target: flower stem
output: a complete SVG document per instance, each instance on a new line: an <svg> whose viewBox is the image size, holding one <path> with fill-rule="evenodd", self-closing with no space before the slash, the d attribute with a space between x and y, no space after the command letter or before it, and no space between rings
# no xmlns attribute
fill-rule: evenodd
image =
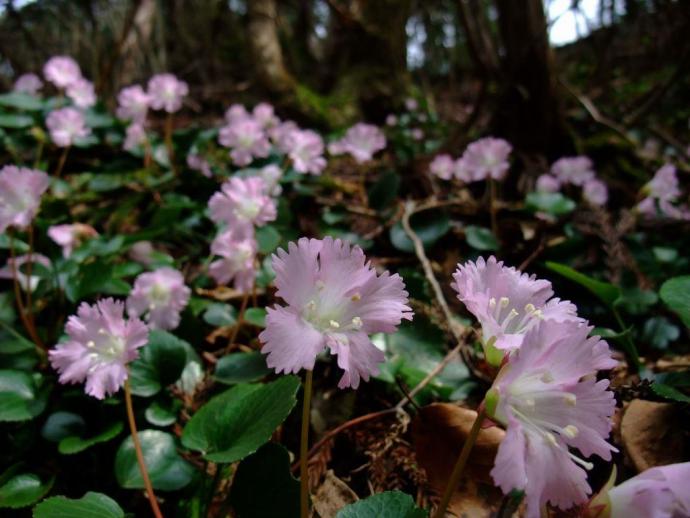
<svg viewBox="0 0 690 518"><path fill-rule="evenodd" d="M312 389L313 370L307 370L304 382L303 393L303 401L302 422L300 448L300 514L301 518L308 518L309 514L309 502L308 457L308 440L310 421L310 409Z"/></svg>
<svg viewBox="0 0 690 518"><path fill-rule="evenodd" d="M489 178L490 205L491 231L498 240L498 228L497 224L496 203L496 182L493 178Z"/></svg>
<svg viewBox="0 0 690 518"><path fill-rule="evenodd" d="M173 117L172 113L168 113L165 123L164 133L164 138L169 160L171 169L176 176L176 171L174 163L174 149L172 137L173 129Z"/></svg>
<svg viewBox="0 0 690 518"><path fill-rule="evenodd" d="M250 294L249 292L246 292L243 297L243 298L235 326L227 346L226 353L229 353L232 346L234 344L244 320L244 315L247 307Z"/></svg>
<svg viewBox="0 0 690 518"><path fill-rule="evenodd" d="M146 491L151 507L153 513L156 518L163 518L147 471L142 451L137 432L135 420L130 387L129 380L125 380L124 388L126 407L129 425L140 470Z"/></svg>
<svg viewBox="0 0 690 518"><path fill-rule="evenodd" d="M55 178L59 178L65 165L68 154L70 147L71 146L66 146L63 150L63 151L59 159L59 161L56 169L54 175Z"/></svg>
<svg viewBox="0 0 690 518"><path fill-rule="evenodd" d="M442 499L435 514L435 518L444 518L446 510L453 494L456 490L470 454L479 434L485 415L484 410L480 410L473 424L469 434L463 446L462 450L454 467L447 485Z"/></svg>

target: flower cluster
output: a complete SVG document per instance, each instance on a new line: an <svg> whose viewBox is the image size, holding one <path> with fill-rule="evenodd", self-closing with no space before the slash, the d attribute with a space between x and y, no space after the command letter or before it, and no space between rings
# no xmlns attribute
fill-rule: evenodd
<svg viewBox="0 0 690 518"><path fill-rule="evenodd" d="M43 83L39 77L39 76L33 73L26 73L17 78L14 84L13 91L27 94L32 95L36 95L41 88L43 87Z"/></svg>
<svg viewBox="0 0 690 518"><path fill-rule="evenodd" d="M71 107L65 107L49 113L46 119L46 125L50 133L52 141L59 147L68 147L72 145L79 139L85 138L91 134L90 128L86 126L86 122L82 113L78 110Z"/></svg>
<svg viewBox="0 0 690 518"><path fill-rule="evenodd" d="M374 154L382 150L386 147L386 138L382 131L376 126L364 123L358 123L348 129L343 137L329 144L328 150L331 155L350 154L358 164L371 160Z"/></svg>
<svg viewBox="0 0 690 518"><path fill-rule="evenodd" d="M551 165L550 174L543 174L537 179L536 188L537 192L559 192L563 186L572 185L582 188L582 198L592 205L603 206L608 202L608 190L606 184L596 177L592 161L586 156L562 157Z"/></svg>
<svg viewBox="0 0 690 518"><path fill-rule="evenodd" d="M79 66L74 59L68 56L56 56L49 59L44 65L43 72L45 79L50 82L58 88L65 91L67 95L72 101L74 105L81 109L85 109L95 105L97 99L96 97L93 83L83 77ZM34 93L43 85L33 79L23 79L30 82L33 91L28 93Z"/></svg>
<svg viewBox="0 0 690 518"><path fill-rule="evenodd" d="M4 233L8 227L23 229L29 225L38 212L42 195L49 188L50 180L47 174L41 171L10 165L0 168L0 233Z"/></svg>
<svg viewBox="0 0 690 518"><path fill-rule="evenodd" d="M444 180L456 179L466 183L491 179L500 181L504 179L510 166L508 159L513 147L505 140L491 137L487 137L476 141L469 144L462 156L456 160L446 154L437 155L430 164L429 169L430 173Z"/></svg>
<svg viewBox="0 0 690 518"><path fill-rule="evenodd" d="M643 189L645 197L636 207L638 212L647 217L652 218L658 216L674 219L681 219L685 220L690 219L690 210L686 205L678 204L681 193L675 167L671 164L664 164L655 174L651 181L647 183Z"/></svg>

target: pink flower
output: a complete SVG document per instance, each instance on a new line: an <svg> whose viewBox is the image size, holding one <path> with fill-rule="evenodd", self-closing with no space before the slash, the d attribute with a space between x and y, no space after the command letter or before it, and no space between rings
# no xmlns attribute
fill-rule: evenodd
<svg viewBox="0 0 690 518"><path fill-rule="evenodd" d="M155 258L156 251L150 241L138 241L131 246L128 255L132 260L144 265L148 267L152 264Z"/></svg>
<svg viewBox="0 0 690 518"><path fill-rule="evenodd" d="M404 105L407 110L412 112L417 110L419 106L417 100L414 100L416 99L410 97L410 98L405 99Z"/></svg>
<svg viewBox="0 0 690 518"><path fill-rule="evenodd" d="M250 164L254 158L263 158L268 156L270 152L270 144L267 136L261 126L255 120L247 118L238 120L222 128L219 134L219 140L220 144L231 149L230 155L235 165L240 166L245 166Z"/></svg>
<svg viewBox="0 0 690 518"><path fill-rule="evenodd" d="M141 85L134 85L124 88L119 92L117 100L118 100L117 116L121 119L130 120L134 122L143 123L147 114L151 100L150 96L146 93Z"/></svg>
<svg viewBox="0 0 690 518"><path fill-rule="evenodd" d="M329 147L329 152L335 155L348 153L354 158L357 163L362 163L372 159L373 155L386 147L386 138L379 128L373 125L362 123L358 123L348 129L343 138L332 143Z"/></svg>
<svg viewBox="0 0 690 518"><path fill-rule="evenodd" d="M26 254L15 257L15 259L9 258L5 266L0 269L0 278L9 279L13 279L16 272L17 281L23 291L29 291L34 292L42 277L32 274L30 276L22 271L22 267L29 262L30 255ZM31 255L31 263L34 265L40 265L49 270L52 266L50 259L43 255L35 253ZM31 271L36 272L35 266Z"/></svg>
<svg viewBox="0 0 690 518"><path fill-rule="evenodd" d="M410 133L411 138L416 141L421 141L424 137L424 133L422 129L418 128L413 128Z"/></svg>
<svg viewBox="0 0 690 518"><path fill-rule="evenodd" d="M99 399L117 392L123 385L128 376L126 365L138 357L138 349L148 342L148 329L142 321L136 318L124 319L124 303L108 298L97 302L94 306L84 303L80 305L76 315L70 316L65 328L69 340L58 345L48 353L51 364L60 374L59 381L64 384L70 383L74 384L86 381L86 393Z"/></svg>
<svg viewBox="0 0 690 518"><path fill-rule="evenodd" d="M650 198L669 201L676 201L681 193L675 167L671 164L664 164L655 174L652 180L645 185L644 190Z"/></svg>
<svg viewBox="0 0 690 518"><path fill-rule="evenodd" d="M209 208L211 219L218 223L223 222L230 227L253 235L253 226L262 226L267 222L275 220L277 214L275 202L265 194L265 185L263 179L255 177L244 178L232 177L221 186L221 191L214 194L209 201Z"/></svg>
<svg viewBox="0 0 690 518"><path fill-rule="evenodd" d="M412 313L402 279L396 274L391 276L387 271L379 276L366 260L363 251L339 240L328 237L322 240L302 238L296 243L290 243L287 252L281 249L273 256L273 268L276 273L277 295L286 301L287 305L267 309L266 329L258 336L264 345L262 351L267 356L267 365L279 372L297 372L301 369L313 369L317 355L327 347L337 356L338 366L345 371L338 386L357 388L362 377L366 382L370 375L377 374L384 355L370 340L368 335L381 332L390 333L395 332L402 319L412 320Z"/></svg>
<svg viewBox="0 0 690 518"><path fill-rule="evenodd" d="M252 115L255 121L264 129L268 129L275 126L279 123L279 119L275 114L273 106L267 103L260 103L255 106L252 112Z"/></svg>
<svg viewBox="0 0 690 518"><path fill-rule="evenodd" d="M175 75L168 73L164 73L155 75L149 80L147 90L150 101L150 107L155 110L163 110L169 113L173 113L179 110L182 106L182 99L190 92L187 83L178 79Z"/></svg>
<svg viewBox="0 0 690 518"><path fill-rule="evenodd" d="M37 75L32 73L22 74L14 83L13 91L18 92L25 93L31 95L36 95L43 85L43 83Z"/></svg>
<svg viewBox="0 0 690 518"><path fill-rule="evenodd" d="M563 184L571 184L579 186L583 186L588 181L593 179L595 175L592 162L587 156L577 156L575 157L567 157L561 158L552 164L550 173L554 176Z"/></svg>
<svg viewBox="0 0 690 518"><path fill-rule="evenodd" d="M651 468L628 480L608 490L607 494L601 495L596 500L603 496L603 507L607 510L594 508L590 503L591 516L607 516L611 518L677 518L690 516L690 493L687 486L690 475L690 462L686 462Z"/></svg>
<svg viewBox="0 0 690 518"><path fill-rule="evenodd" d="M38 212L42 195L49 188L50 180L47 174L41 171L8 165L0 169L0 233L4 233L8 227L12 226L23 229L29 225Z"/></svg>
<svg viewBox="0 0 690 518"><path fill-rule="evenodd" d="M84 241L98 236L98 233L92 226L80 223L70 224L54 225L49 227L47 233L50 238L57 244L62 247L63 257L68 258L74 249L80 246Z"/></svg>
<svg viewBox="0 0 690 518"><path fill-rule="evenodd" d="M548 320L526 332L524 347L515 352L501 370L487 396L486 405L488 415L508 429L499 447L491 474L496 484L507 494L513 490L525 491L528 517L538 518L541 510L548 502L563 510L584 502L591 491L585 469L591 469L592 465L569 451L569 447L578 449L585 458L595 454L610 461L612 451L617 451L605 440L611 429L610 418L615 408L614 394L610 391L608 379L597 381L594 376L598 370L613 368L618 363L611 358L608 345L598 337L587 337L592 328L576 322L559 322Z"/></svg>
<svg viewBox="0 0 690 518"><path fill-rule="evenodd" d="M91 134L91 130L86 125L84 117L80 111L70 107L67 107L50 112L46 119L46 125L50 132L51 138L56 145L60 147L67 147L72 145L78 139L84 138Z"/></svg>
<svg viewBox="0 0 690 518"><path fill-rule="evenodd" d="M479 181L491 178L499 181L504 179L510 166L508 160L510 154L512 150L512 146L505 140L491 137L487 137L469 144L461 159L464 167L468 172L473 181Z"/></svg>
<svg viewBox="0 0 690 518"><path fill-rule="evenodd" d="M387 115L385 120L385 124L390 127L396 126L398 122L398 117L394 114L390 114L388 115Z"/></svg>
<svg viewBox="0 0 690 518"><path fill-rule="evenodd" d="M68 56L56 56L49 59L44 65L43 72L45 79L49 81L59 88L64 89L82 77L81 71L79 66L74 59Z"/></svg>
<svg viewBox="0 0 690 518"><path fill-rule="evenodd" d="M284 121L286 122L281 122L276 126L273 127L268 130L269 137L277 149L286 154L290 152L291 148L291 142L293 133L300 131L296 123L292 121Z"/></svg>
<svg viewBox="0 0 690 518"><path fill-rule="evenodd" d="M79 78L67 86L66 93L69 98L73 101L74 105L79 108L86 109L96 104L96 96L93 83L83 78Z"/></svg>
<svg viewBox="0 0 690 518"><path fill-rule="evenodd" d="M608 190L606 184L602 181L596 178L594 178L587 181L583 186L582 194L584 199L591 204L602 206L606 204L608 200Z"/></svg>
<svg viewBox="0 0 690 518"><path fill-rule="evenodd" d="M444 180L449 180L454 177L455 169L455 162L449 154L441 154L434 157L429 166L429 172L433 175Z"/></svg>
<svg viewBox="0 0 690 518"><path fill-rule="evenodd" d="M176 328L180 321L180 312L187 306L192 291L184 283L184 277L180 271L168 267L164 267L151 272L142 273L136 279L132 290L126 302L128 316L136 318L144 316L150 328L155 329L171 330Z"/></svg>
<svg viewBox="0 0 690 518"><path fill-rule="evenodd" d="M230 124L249 118L250 118L250 114L249 114L244 106L240 104L232 104L229 108L225 113L225 120Z"/></svg>
<svg viewBox="0 0 690 518"><path fill-rule="evenodd" d="M316 175L320 175L326 166L326 161L323 156L324 152L324 146L323 139L315 132L311 130L296 130L291 133L287 145L289 148L288 156L292 160L294 169L298 172L303 174L310 173Z"/></svg>
<svg viewBox="0 0 690 518"><path fill-rule="evenodd" d="M187 164L190 169L198 171L204 176L210 179L213 175L211 167L208 161L197 153L189 153L187 156Z"/></svg>
<svg viewBox="0 0 690 518"><path fill-rule="evenodd" d="M230 230L218 235L211 244L211 250L212 254L221 258L210 264L209 273L219 285L225 285L234 279L234 288L240 292L247 293L252 289L255 277L255 261L257 246L255 238Z"/></svg>
<svg viewBox="0 0 690 518"><path fill-rule="evenodd" d="M280 184L280 181L283 175L282 169L277 164L268 164L257 171L256 176L260 178L264 181L264 193L275 198L282 193L282 188Z"/></svg>
<svg viewBox="0 0 690 518"><path fill-rule="evenodd" d="M125 140L123 144L123 149L127 151L133 151L144 146L147 141L147 135L143 124L136 122L134 122L126 128Z"/></svg>
<svg viewBox="0 0 690 518"><path fill-rule="evenodd" d="M475 262L469 261L459 266L453 276L454 282L452 286L458 293L458 298L479 321L482 327L482 339L485 347L489 350L493 347L504 352L510 352L520 348L525 338L525 334L544 320L569 321L583 322L577 315L576 308L572 303L555 298L550 282L520 272L512 267L507 267L492 256L486 261L481 257Z"/></svg>
<svg viewBox="0 0 690 518"><path fill-rule="evenodd" d="M559 192L561 185L560 181L556 177L549 174L542 174L537 178L536 187L536 192L541 192L552 193Z"/></svg>

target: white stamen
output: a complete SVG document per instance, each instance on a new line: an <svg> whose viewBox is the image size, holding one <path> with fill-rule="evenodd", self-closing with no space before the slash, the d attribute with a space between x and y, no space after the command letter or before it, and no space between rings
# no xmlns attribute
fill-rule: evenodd
<svg viewBox="0 0 690 518"><path fill-rule="evenodd" d="M489 301L489 306L492 310L493 309L496 307L496 300L493 296Z"/></svg>
<svg viewBox="0 0 690 518"><path fill-rule="evenodd" d="M340 324L336 321L334 320L330 320L329 323L329 325L333 328L337 329L340 328Z"/></svg>
<svg viewBox="0 0 690 518"><path fill-rule="evenodd" d="M554 381L554 378L552 374L548 371L545 371L541 377L541 381L545 383L550 383Z"/></svg>
<svg viewBox="0 0 690 518"><path fill-rule="evenodd" d="M536 308L535 307L532 303L528 303L525 307L525 312L529 314L534 312Z"/></svg>
<svg viewBox="0 0 690 518"><path fill-rule="evenodd" d="M95 342L93 340L89 340L91 341L88 341L86 345L87 345L88 348L94 348L95 346Z"/></svg>
<svg viewBox="0 0 690 518"><path fill-rule="evenodd" d="M314 300L310 300L307 304L307 308L312 311L315 310L316 306L316 304Z"/></svg>
<svg viewBox="0 0 690 518"><path fill-rule="evenodd" d="M508 297L501 297L499 303L502 308L504 308L508 306L510 302Z"/></svg>
<svg viewBox="0 0 690 518"><path fill-rule="evenodd" d="M549 443L554 446L557 446L557 441L555 437L552 433L546 431L544 435L548 443Z"/></svg>
<svg viewBox="0 0 690 518"><path fill-rule="evenodd" d="M103 328L99 328L98 333L102 335L105 335L106 334L106 330Z"/></svg>
<svg viewBox="0 0 690 518"><path fill-rule="evenodd" d="M569 405L571 406L575 406L577 401L577 398L575 394L569 393L564 396L564 398L565 402Z"/></svg>
<svg viewBox="0 0 690 518"><path fill-rule="evenodd" d="M356 302L360 300L361 300L361 295L359 293L355 293L351 298L351 301Z"/></svg>
<svg viewBox="0 0 690 518"><path fill-rule="evenodd" d="M356 316L357 317L353 317L352 321L352 325L355 329L360 330L363 324L363 323L360 317Z"/></svg>
<svg viewBox="0 0 690 518"><path fill-rule="evenodd" d="M569 438L572 439L576 437L578 435L579 431L577 427L571 424L563 428L563 434Z"/></svg>

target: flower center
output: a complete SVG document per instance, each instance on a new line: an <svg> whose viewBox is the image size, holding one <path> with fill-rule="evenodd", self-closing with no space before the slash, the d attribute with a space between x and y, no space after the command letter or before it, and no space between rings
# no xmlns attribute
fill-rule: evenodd
<svg viewBox="0 0 690 518"><path fill-rule="evenodd" d="M240 201L237 206L235 210L236 214L241 218L247 220L253 221L260 213L261 207L257 200L254 198L247 198Z"/></svg>
<svg viewBox="0 0 690 518"><path fill-rule="evenodd" d="M525 332L535 323L543 318L542 311L530 303L526 304L521 312L515 308L510 306L510 299L507 297L502 297L497 301L493 296L489 301L489 309L496 322L503 332L509 334L517 334Z"/></svg>
<svg viewBox="0 0 690 518"><path fill-rule="evenodd" d="M325 286L322 281L317 281L316 286L317 289L315 294L302 310L301 315L304 320L313 326L312 327L322 333L329 334L344 333L350 331L358 331L364 326L360 316L348 317L348 301L329 301L324 293ZM354 294L350 299L353 303L359 301L362 297L358 294Z"/></svg>
<svg viewBox="0 0 690 518"><path fill-rule="evenodd" d="M151 288L148 293L149 303L149 310L153 310L159 307L167 305L169 301L170 297L170 290L164 286L159 283L155 283Z"/></svg>
<svg viewBox="0 0 690 518"><path fill-rule="evenodd" d="M91 352L90 353L95 362L90 370L95 370L100 364L109 363L122 360L126 349L126 344L123 337L112 335L103 328L98 330L98 335L96 339L88 341L86 345Z"/></svg>

